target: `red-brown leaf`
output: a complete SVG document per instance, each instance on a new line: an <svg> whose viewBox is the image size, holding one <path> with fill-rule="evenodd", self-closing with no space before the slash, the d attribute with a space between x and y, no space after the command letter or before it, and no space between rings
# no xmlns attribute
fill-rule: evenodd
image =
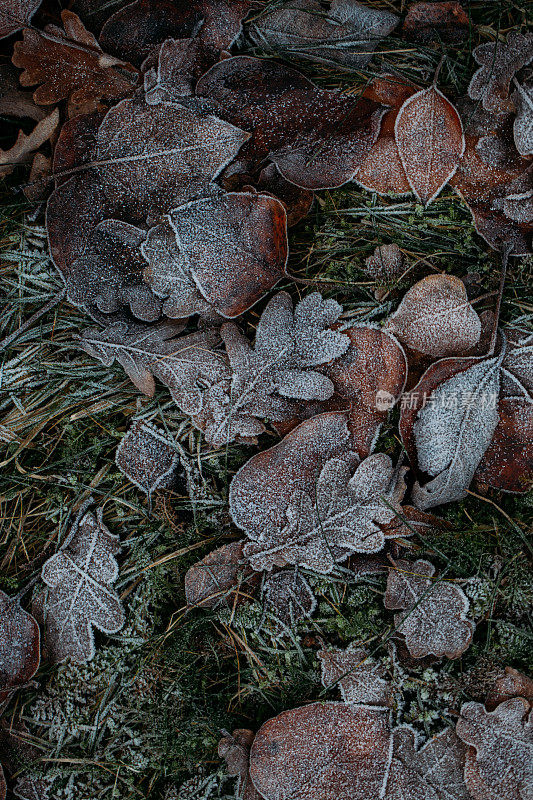
<svg viewBox="0 0 533 800"><path fill-rule="evenodd" d="M29 682L39 667L40 659L40 633L38 624L32 615L22 609L17 601L8 597L5 593L0 591L0 706L16 688Z"/></svg>
<svg viewBox="0 0 533 800"><path fill-rule="evenodd" d="M468 36L470 25L469 19L462 6L454 0L443 2L417 2L410 6L402 28L403 35L408 39L425 44L447 42L445 43L457 44L461 42Z"/></svg>
<svg viewBox="0 0 533 800"><path fill-rule="evenodd" d="M19 30L25 26L29 25L31 18L41 4L42 0L2 0L2 4L0 8L0 39L4 38Z"/></svg>

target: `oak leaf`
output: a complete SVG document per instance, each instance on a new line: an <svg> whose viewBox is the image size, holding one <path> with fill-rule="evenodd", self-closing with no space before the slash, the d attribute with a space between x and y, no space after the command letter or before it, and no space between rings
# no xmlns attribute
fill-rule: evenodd
<svg viewBox="0 0 533 800"><path fill-rule="evenodd" d="M218 51L203 44L198 37L183 39L168 38L161 45L157 60L157 65L149 68L143 64L145 98L147 103L152 104L163 102L181 102L183 99L194 95L194 88L199 77L218 61Z"/></svg>
<svg viewBox="0 0 533 800"><path fill-rule="evenodd" d="M13 794L20 800L50 800L50 792L53 781L53 778L34 778L30 776L20 776L16 784L13 789Z"/></svg>
<svg viewBox="0 0 533 800"><path fill-rule="evenodd" d="M500 703L518 696L525 698L533 707L533 680L522 673L511 667L506 666L501 676L496 679L485 700L485 705L488 711L493 711Z"/></svg>
<svg viewBox="0 0 533 800"><path fill-rule="evenodd" d="M178 460L177 452L167 434L148 422L140 420L132 424L117 448L115 456L115 462L119 469L133 484L150 497L152 492L158 488L166 486L171 482L175 472Z"/></svg>
<svg viewBox="0 0 533 800"><path fill-rule="evenodd" d="M33 616L21 608L19 602L0 591L0 707L18 687L28 683L36 672L40 662L40 635L39 626Z"/></svg>
<svg viewBox="0 0 533 800"><path fill-rule="evenodd" d="M46 112L34 102L31 91L20 89L18 77L19 73L11 64L2 64L0 67L0 114L22 118L26 117L38 122L46 116Z"/></svg>
<svg viewBox="0 0 533 800"><path fill-rule="evenodd" d="M0 149L0 176L5 176L11 174L18 165L30 162L35 154L34 152L53 137L59 125L59 113L58 109L54 109L51 114L38 122L33 130L29 135L20 130L16 141L10 149L4 150Z"/></svg>
<svg viewBox="0 0 533 800"><path fill-rule="evenodd" d="M452 583L434 578L435 567L430 563L421 559L413 563L400 560L390 569L384 601L386 609L400 609L406 613L395 614L395 625L398 631L403 634L409 652L415 658L422 658L430 654L440 657L445 656L451 659L457 658L470 646L475 628L474 623L466 616L469 609L469 602L461 589Z"/></svg>
<svg viewBox="0 0 533 800"><path fill-rule="evenodd" d="M493 43L486 43L478 45L473 52L476 62L481 65L472 78L468 88L468 94L474 100L481 101L484 108L489 111L513 110L512 101L509 97L510 83L517 72L533 60L533 33L521 33L513 29L508 35L506 41L497 41Z"/></svg>
<svg viewBox="0 0 533 800"><path fill-rule="evenodd" d="M114 557L119 548L118 537L110 533L102 522L102 509L97 509L96 516L89 512L82 515L74 524L60 551L45 562L42 568L41 576L48 589L45 600L46 649L49 657L56 664L69 658L78 663L91 660L95 652L93 627L107 634L117 633L123 626L125 619L120 599L112 587L118 576L118 566Z"/></svg>
<svg viewBox="0 0 533 800"><path fill-rule="evenodd" d="M368 652L362 648L351 646L345 650L319 650L318 657L321 663L321 680L326 690L338 684L343 700L350 705L360 704L388 708L392 707L392 687L390 681L384 678L385 670L370 658Z"/></svg>
<svg viewBox="0 0 533 800"><path fill-rule="evenodd" d="M41 4L42 0L4 0L0 9L0 39L4 38L29 25L31 18Z"/></svg>

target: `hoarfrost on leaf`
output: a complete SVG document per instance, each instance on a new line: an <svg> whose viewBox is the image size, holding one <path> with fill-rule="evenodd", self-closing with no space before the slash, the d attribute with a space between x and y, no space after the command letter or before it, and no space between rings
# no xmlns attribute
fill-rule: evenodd
<svg viewBox="0 0 533 800"><path fill-rule="evenodd" d="M521 33L513 29L508 35L505 42L499 41L480 44L473 51L474 58L480 66L471 79L468 89L468 93L471 98L482 102L483 108L489 111L496 111L513 110L513 104L509 97L509 90L512 79L517 72L533 60L533 33Z"/></svg>
<svg viewBox="0 0 533 800"><path fill-rule="evenodd" d="M0 707L15 689L29 682L38 669L40 661L40 635L39 626L33 616L21 608L19 602L0 591Z"/></svg>
<svg viewBox="0 0 533 800"><path fill-rule="evenodd" d="M32 16L37 10L41 4L42 0L4 0L0 9L0 39L7 37L29 24ZM0 784L2 779L0 777Z"/></svg>
<svg viewBox="0 0 533 800"><path fill-rule="evenodd" d="M177 452L167 434L151 423L140 420L132 424L117 448L115 459L117 465L121 472L136 486L150 497L152 492L156 489L167 485L171 481L176 469L178 458Z"/></svg>
<svg viewBox="0 0 533 800"><path fill-rule="evenodd" d="M234 605L239 599L242 584L242 597L246 595L250 588L249 584L251 576L251 570L243 556L243 541L239 541L226 544L211 552L200 561L190 567L185 576L185 594L188 606L212 609L222 604Z"/></svg>
<svg viewBox="0 0 533 800"><path fill-rule="evenodd" d="M351 646L345 650L319 650L318 657L321 663L321 677L322 683L327 690L338 685L343 699L347 704L355 705L361 704L387 708L392 707L392 687L390 681L384 678L385 671L382 667L370 658L368 652L362 648Z"/></svg>
<svg viewBox="0 0 533 800"><path fill-rule="evenodd" d="M515 81L516 88L516 92L513 96L517 109L516 117L513 124L514 140L518 152L523 156L530 156L533 152L533 82L525 83L521 84Z"/></svg>
<svg viewBox="0 0 533 800"><path fill-rule="evenodd" d="M263 599L267 624L273 624L275 632L281 634L293 629L299 621L311 617L316 607L316 599L313 592L308 583L298 570L286 570L267 576L263 586Z"/></svg>

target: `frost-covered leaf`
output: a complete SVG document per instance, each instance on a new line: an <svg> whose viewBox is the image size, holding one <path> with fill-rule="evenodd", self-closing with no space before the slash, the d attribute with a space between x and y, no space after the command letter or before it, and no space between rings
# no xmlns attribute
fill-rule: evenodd
<svg viewBox="0 0 533 800"><path fill-rule="evenodd" d="M45 562L42 568L41 577L48 588L45 601L46 648L48 656L55 664L69 658L78 663L91 660L95 652L93 627L107 634L117 633L124 625L124 612L119 598L112 586L118 575L118 566L114 556L120 547L118 537L110 533L102 521L102 509L98 508L95 515L88 512L75 522L61 550Z"/></svg>
<svg viewBox="0 0 533 800"><path fill-rule="evenodd" d="M289 56L300 56L316 62L339 66L350 70L363 68L370 60L376 47L381 39L389 35L398 23L398 17L388 11L372 8L351 0L333 0L327 12L317 0L292 0L284 5L256 18L250 26L250 36L258 46Z"/></svg>
<svg viewBox="0 0 533 800"><path fill-rule="evenodd" d="M465 149L465 141L461 120L456 109L434 85L414 94L405 101L398 114L395 124L395 139L408 182L416 196L425 204L430 203L439 193L453 175Z"/></svg>
<svg viewBox="0 0 533 800"><path fill-rule="evenodd" d="M391 683L383 677L385 673L382 667L371 659L367 651L361 648L351 647L345 650L319 650L318 657L321 663L321 677L322 683L327 690L338 685L343 699L347 704L355 705L362 704L386 708L392 706L392 690Z"/></svg>
<svg viewBox="0 0 533 800"><path fill-rule="evenodd" d="M30 162L36 150L53 137L59 125L59 112L56 108L52 113L37 123L32 132L26 135L21 129L13 146L7 150L0 149L0 177L10 175L18 165Z"/></svg>
<svg viewBox="0 0 533 800"><path fill-rule="evenodd" d="M9 36L29 24L32 16L37 10L41 4L42 0L3 0L0 9L0 39Z"/></svg>
<svg viewBox="0 0 533 800"><path fill-rule="evenodd" d="M404 270L404 256L398 245L394 244L384 245L376 247L373 254L365 259L365 269L375 280L387 281L399 277Z"/></svg>
<svg viewBox="0 0 533 800"><path fill-rule="evenodd" d="M0 67L0 114L20 118L28 118L38 122L46 116L46 111L37 105L34 101L30 90L24 90L20 88L18 78L19 72L10 64L2 64Z"/></svg>
<svg viewBox="0 0 533 800"><path fill-rule="evenodd" d="M225 733L218 745L218 755L226 761L228 775L239 778L236 790L236 796L241 800L262 800L253 785L249 773L249 752L255 735L250 729L237 729L231 734Z"/></svg>
<svg viewBox="0 0 533 800"><path fill-rule="evenodd" d="M284 276L288 252L285 210L278 200L261 194L229 193L218 197L195 201L175 209L169 214L180 252L188 270L204 298L212 304L218 313L229 318L240 315L259 300L262 295Z"/></svg>
<svg viewBox="0 0 533 800"><path fill-rule="evenodd" d="M53 782L53 778L36 778L29 776L20 776L13 790L13 794L20 800L49 800L51 787Z"/></svg>
<svg viewBox="0 0 533 800"><path fill-rule="evenodd" d="M400 560L390 569L384 601L386 609L402 609L405 613L395 614L395 624L399 632L403 634L410 654L415 658L422 658L430 654L440 657L445 656L451 659L459 657L471 644L475 625L467 616L469 603L463 591L455 584L434 578L435 567L427 561L419 560L413 563Z"/></svg>
<svg viewBox="0 0 533 800"><path fill-rule="evenodd" d="M92 33L87 30L77 15L65 9L61 14L64 30L55 25L47 25L42 31L35 28L25 28L22 41L15 43L13 63L24 70L20 77L22 87L40 85L34 92L34 101L43 105L52 105L68 98L69 116L92 112L98 108L101 100L110 103L133 93L138 80L138 72L130 65L119 61L103 52Z"/></svg>
<svg viewBox="0 0 533 800"><path fill-rule="evenodd" d="M263 587L263 602L268 624L272 624L276 633L282 634L288 630L292 630L299 621L311 617L316 607L316 599L313 592L308 583L298 570L285 570L268 576L265 580Z"/></svg>
<svg viewBox="0 0 533 800"><path fill-rule="evenodd" d="M149 496L155 489L168 485L175 472L178 460L177 452L167 434L148 422L140 420L132 424L117 448L115 458L116 463L121 472L135 485Z"/></svg>
<svg viewBox="0 0 533 800"><path fill-rule="evenodd" d="M0 706L16 688L29 682L39 667L40 659L40 635L39 626L33 616L21 608L19 602L0 591Z"/></svg>
<svg viewBox="0 0 533 800"><path fill-rule="evenodd" d="M473 796L478 800L528 800L531 796L531 789L533 785L533 721L529 703L522 698L513 698L502 703L493 711L488 713L481 704L473 702L463 704L456 728L457 733L461 740L470 746L465 771L465 781Z"/></svg>
<svg viewBox="0 0 533 800"><path fill-rule="evenodd" d="M461 280L453 276L440 274L427 276L409 289L397 310L387 321L386 329L397 337L401 342L422 353L437 357L459 355L471 349L478 343L481 333L481 320L468 300L465 286Z"/></svg>
<svg viewBox="0 0 533 800"><path fill-rule="evenodd" d="M505 701L519 696L525 698L533 707L533 680L517 670L511 667L507 666L501 676L497 678L493 686L489 691L485 701L486 708L490 711L494 710L499 704Z"/></svg>
<svg viewBox="0 0 533 800"><path fill-rule="evenodd" d="M254 185L257 191L271 194L279 200L285 208L287 215L287 226L290 227L296 224L309 213L314 199L314 193L296 186L285 179L279 172L274 164L270 164L262 169Z"/></svg>
<svg viewBox="0 0 533 800"><path fill-rule="evenodd" d="M183 328L181 323L164 322L153 326L117 322L102 330L95 328L86 329L81 335L79 345L83 350L101 361L106 366L111 366L115 360L120 364L138 389L149 397L155 393L155 377L170 389L173 399L184 413L196 414L201 411L205 389L229 376L229 369L224 354L215 353L211 348L219 339L217 330L207 330L176 338Z"/></svg>
<svg viewBox="0 0 533 800"><path fill-rule="evenodd" d="M179 39L167 38L161 46L157 61L157 67L152 67L144 72L144 83L146 102L150 104L156 104L162 102L180 102L183 98L192 96L197 79L209 69L218 59L218 51L204 45L201 40L196 38Z"/></svg>
<svg viewBox="0 0 533 800"><path fill-rule="evenodd" d="M466 749L453 730L449 729L441 732L425 743L421 748L417 749L416 733L409 727L399 727L393 731L393 755L385 797L389 800L469 800L470 795L464 782L463 773L465 762Z"/></svg>
<svg viewBox="0 0 533 800"><path fill-rule="evenodd" d="M516 82L516 92L513 96L517 108L517 112L513 127L515 145L519 153L523 156L527 156L533 154L533 82L521 84Z"/></svg>
<svg viewBox="0 0 533 800"><path fill-rule="evenodd" d="M458 44L468 37L470 26L470 21L462 6L454 0L446 0L442 2L416 2L410 5L402 27L402 32L407 39L426 44L444 42L454 44Z"/></svg>
<svg viewBox="0 0 533 800"><path fill-rule="evenodd" d="M297 71L274 62L241 56L224 60L210 69L198 82L196 90L198 95L209 98L217 104L217 113L224 119L253 133L252 137L238 155L244 171L251 172L266 159L274 163L287 180L303 188L314 189L339 186L351 179L377 137L383 111L375 102L364 99L357 100L318 88Z"/></svg>
<svg viewBox="0 0 533 800"><path fill-rule="evenodd" d="M471 79L468 89L469 96L474 100L481 101L484 108L491 111L513 110L513 104L509 97L510 83L517 72L533 60L533 33L521 33L513 29L509 33L505 42L499 41L481 44L474 49L473 54L476 61L480 66Z"/></svg>
<svg viewBox="0 0 533 800"><path fill-rule="evenodd" d="M297 798L301 800L367 800L381 796L390 760L390 733L388 713L376 709L348 706L343 703L326 702L313 704L284 712L264 724L256 735L250 752L250 773L254 786L265 800L279 800L283 798Z"/></svg>
<svg viewBox="0 0 533 800"><path fill-rule="evenodd" d="M188 606L213 609L222 604L233 606L247 595L257 582L257 575L252 579L252 571L243 556L243 541L237 541L225 545L211 552L200 561L190 567L185 576L185 594Z"/></svg>

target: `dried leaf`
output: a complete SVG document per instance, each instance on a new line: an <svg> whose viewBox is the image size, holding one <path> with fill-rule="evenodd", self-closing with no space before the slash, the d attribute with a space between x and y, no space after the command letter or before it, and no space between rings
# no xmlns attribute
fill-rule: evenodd
<svg viewBox="0 0 533 800"><path fill-rule="evenodd" d="M59 123L59 112L56 108L51 114L40 121L37 124L31 133L27 135L21 130L14 145L8 150L4 150L0 149L0 176L5 176L11 174L17 165L29 162L36 150L51 138L57 130Z"/></svg>
<svg viewBox="0 0 533 800"><path fill-rule="evenodd" d="M462 42L468 37L470 28L470 21L462 6L453 0L442 2L417 2L410 6L402 27L402 32L406 38L423 44L442 43L458 44Z"/></svg>
<svg viewBox="0 0 533 800"><path fill-rule="evenodd" d="M387 713L376 709L329 702L314 704L286 711L265 723L256 735L250 752L250 773L254 786L266 800L294 797L300 800L365 800L382 796L390 759L390 731Z"/></svg>
<svg viewBox="0 0 533 800"><path fill-rule="evenodd" d="M400 276L404 270L404 265L405 261L404 256L398 245L393 243L376 247L373 254L365 259L365 269L371 277L378 281L382 281L387 282Z"/></svg>
<svg viewBox="0 0 533 800"><path fill-rule="evenodd" d="M390 12L365 6L353 0L333 0L327 13L317 0L292 0L284 5L254 19L249 32L252 39L257 45L279 54L304 57L312 61L354 70L364 67L370 60L379 41L390 34L398 24L398 17Z"/></svg>
<svg viewBox="0 0 533 800"><path fill-rule="evenodd" d="M522 156L528 156L533 154L533 82L521 84L515 81L517 92L512 96L517 108L517 112L513 127L515 144L518 151Z"/></svg>
<svg viewBox="0 0 533 800"><path fill-rule="evenodd" d="M211 609L221 605L228 605L232 607L245 597L257 581L257 576L250 581L252 571L243 556L243 541L237 541L225 545L211 552L200 561L190 567L185 576L185 596L189 607L199 607Z"/></svg>
<svg viewBox="0 0 533 800"><path fill-rule="evenodd" d="M231 734L226 733L218 744L218 755L226 761L228 774L239 778L235 794L241 800L262 800L253 786L249 773L249 751L254 738L254 733L247 729L237 729Z"/></svg>
<svg viewBox="0 0 533 800"><path fill-rule="evenodd" d="M64 99L68 99L69 117L82 113L89 113L97 109L101 100L109 104L133 93L138 79L138 72L130 65L120 62L104 53L93 36L84 26L78 16L65 9L61 14L64 30L54 25L46 25L43 31L33 28L26 28L23 33L23 40L14 45L13 63L24 70L20 77L21 85L26 87L40 84L33 94L35 102L44 105L53 105Z"/></svg>
<svg viewBox="0 0 533 800"><path fill-rule="evenodd" d="M500 703L518 696L523 697L533 706L533 680L527 676L513 668L507 666L501 676L496 680L485 701L485 706L489 711L493 711Z"/></svg>
<svg viewBox="0 0 533 800"><path fill-rule="evenodd" d="M406 726L393 730L394 747L392 760L385 797L389 800L468 800L470 796L464 783L463 774L465 761L466 749L453 730L449 729L438 734L425 743L422 748L416 750L416 733L410 728Z"/></svg>
<svg viewBox="0 0 533 800"><path fill-rule="evenodd" d="M28 26L33 15L37 10L41 4L42 0L3 0L0 10L0 39L7 37L24 27Z"/></svg>
<svg viewBox="0 0 533 800"><path fill-rule="evenodd" d="M376 103L364 99L357 101L318 88L297 71L274 62L240 56L227 59L214 66L197 82L197 94L216 102L219 115L233 124L252 132L252 137L238 155L245 172L254 173L254 167L268 158L288 181L302 188L313 189L340 186L352 178L377 137L383 111Z"/></svg>
<svg viewBox="0 0 533 800"><path fill-rule="evenodd" d="M40 634L39 627L33 616L21 608L20 604L16 599L8 597L4 592L0 591L0 707L15 689L29 682L38 669L40 661Z"/></svg>
<svg viewBox="0 0 533 800"><path fill-rule="evenodd" d="M14 795L21 800L49 800L51 787L53 782L53 778L35 778L28 776L23 776L18 778L17 782L13 790Z"/></svg>
<svg viewBox="0 0 533 800"><path fill-rule="evenodd" d="M314 593L305 579L297 570L286 570L268 576L265 580L263 587L263 599L265 612L268 622L272 624L275 633L282 634L293 629L299 621L311 617L316 607L317 603Z"/></svg>
<svg viewBox="0 0 533 800"><path fill-rule="evenodd" d="M427 205L436 197L455 172L465 149L465 141L461 120L456 109L434 85L415 94L405 101L397 116L395 124L395 138L401 160L409 183L417 198Z"/></svg>
<svg viewBox="0 0 533 800"><path fill-rule="evenodd" d="M29 118L37 122L41 120L46 116L46 112L34 103L31 91L19 89L18 71L10 64L2 64L0 67L0 114L8 116L13 116L21 118Z"/></svg>
<svg viewBox="0 0 533 800"><path fill-rule="evenodd" d="M60 551L45 562L42 569L42 578L48 589L45 605L46 645L48 655L53 662L58 663L70 658L78 663L91 660L95 653L93 627L107 634L117 633L124 626L124 612L118 596L112 587L118 576L118 566L114 557L119 547L118 537L110 533L102 522L102 509L98 508L95 516L89 512L77 519Z"/></svg>
<svg viewBox="0 0 533 800"><path fill-rule="evenodd" d="M271 194L279 200L285 208L287 215L287 228L296 224L308 214L313 203L314 195L312 191L304 190L285 180L279 172L274 164L270 164L263 168L259 174L255 187L260 192Z"/></svg>
<svg viewBox="0 0 533 800"><path fill-rule="evenodd" d="M95 328L85 329L80 338L80 347L107 366L111 366L115 360L121 365L137 388L150 397L155 393L155 377L170 389L173 399L184 413L197 414L201 411L206 388L226 378L230 374L224 355L213 352L211 348L218 340L218 334L215 330L193 333L178 339L177 334L184 328L181 323L164 322L154 326L148 326L118 322L109 326L102 331Z"/></svg>
<svg viewBox="0 0 533 800"><path fill-rule="evenodd" d="M203 44L199 38L177 39L168 38L162 44L158 55L157 68L145 69L144 75L145 101L150 104L156 104L162 102L179 102L184 98L194 95L194 89L197 79L218 61L218 51Z"/></svg>
<svg viewBox="0 0 533 800"><path fill-rule="evenodd" d="M401 609L407 612L395 615L395 625L400 633L404 635L408 650L414 658L422 658L430 654L440 657L445 656L451 659L458 658L471 644L475 627L474 623L466 616L469 609L469 603L463 591L455 584L434 578L435 567L424 559L411 563L400 559L390 571L384 601L386 609Z"/></svg>
<svg viewBox="0 0 533 800"><path fill-rule="evenodd" d="M46 197L52 170L52 159L41 153L37 152L33 158L28 183L23 186L23 193L27 200L32 203L37 203L41 201Z"/></svg>
<svg viewBox="0 0 533 800"><path fill-rule="evenodd" d="M474 49L473 54L477 63L481 65L472 78L468 88L468 93L471 98L482 102L483 108L489 111L513 110L513 104L509 97L510 84L516 72L533 60L533 33L527 33L523 34L515 30L510 30L505 43L501 41L481 44Z"/></svg>
<svg viewBox="0 0 533 800"><path fill-rule="evenodd" d="M150 497L151 493L158 488L166 486L170 483L175 472L178 460L177 452L167 434L149 422L137 421L132 424L116 450L115 461L120 471L136 486Z"/></svg>
<svg viewBox="0 0 533 800"><path fill-rule="evenodd" d="M396 312L387 320L386 329L393 334L404 344L422 353L437 357L459 355L473 348L479 341L481 334L481 321L475 310L469 303L465 286L461 280L452 275L429 275L414 285L406 294Z"/></svg>
<svg viewBox="0 0 533 800"><path fill-rule="evenodd" d="M533 780L533 737L532 716L529 703L522 698L513 698L502 703L493 711L488 713L481 704L473 702L465 703L461 709L461 715L457 723L456 730L462 741L471 746L467 759L465 771L465 781L475 800L525 800L529 797Z"/></svg>
<svg viewBox="0 0 533 800"><path fill-rule="evenodd" d="M319 650L318 657L321 663L321 677L322 683L326 689L338 685L343 699L347 704L352 705L362 704L386 708L392 707L392 687L390 682L383 677L385 673L384 669L370 658L368 652L362 648L350 647L345 650Z"/></svg>

